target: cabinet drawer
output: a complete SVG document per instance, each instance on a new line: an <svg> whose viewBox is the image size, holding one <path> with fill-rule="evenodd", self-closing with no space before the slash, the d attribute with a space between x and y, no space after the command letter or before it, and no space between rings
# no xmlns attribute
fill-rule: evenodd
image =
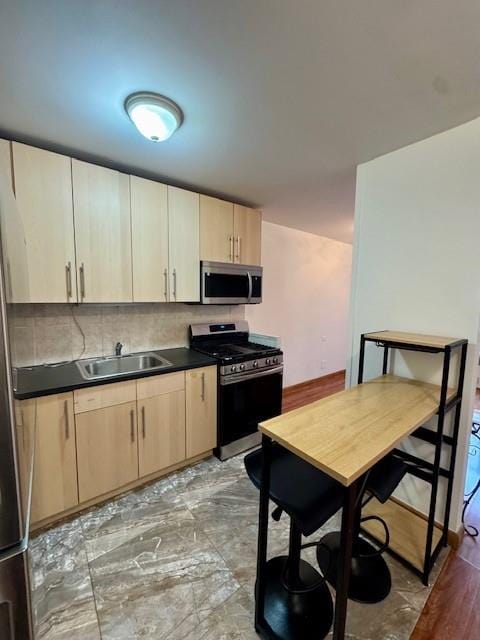
<svg viewBox="0 0 480 640"><path fill-rule="evenodd" d="M136 400L136 380L131 381L119 382L99 386L80 389L74 391L74 410L76 414L120 404Z"/></svg>
<svg viewBox="0 0 480 640"><path fill-rule="evenodd" d="M140 400L151 397L182 390L185 388L185 371L155 376L139 380L137 380L137 399Z"/></svg>

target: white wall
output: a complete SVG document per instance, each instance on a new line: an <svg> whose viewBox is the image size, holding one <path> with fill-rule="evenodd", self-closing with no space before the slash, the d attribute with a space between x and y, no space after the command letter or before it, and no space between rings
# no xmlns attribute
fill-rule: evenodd
<svg viewBox="0 0 480 640"><path fill-rule="evenodd" d="M262 228L262 263L264 267L264 294L262 304L246 306L246 316L252 331L280 336L285 355L284 386L291 385L336 371L345 369L347 350L347 325L351 270L351 245L264 221Z"/></svg>
<svg viewBox="0 0 480 640"><path fill-rule="evenodd" d="M355 222L354 257L351 304L349 380L354 383L356 379L360 333L374 330L393 329L466 338L470 341L463 412L450 526L457 529L460 525L460 510L462 502L468 433L470 429L478 334L480 303L479 247L480 235L480 118L471 122L364 164L358 167ZM412 354L396 360L396 369L413 377L438 380L440 371L440 357ZM421 509L426 510L428 493L426 484L408 480L399 495ZM367 359L370 364L370 375L379 371L378 350L373 347ZM409 440L408 448L425 453L427 448Z"/></svg>

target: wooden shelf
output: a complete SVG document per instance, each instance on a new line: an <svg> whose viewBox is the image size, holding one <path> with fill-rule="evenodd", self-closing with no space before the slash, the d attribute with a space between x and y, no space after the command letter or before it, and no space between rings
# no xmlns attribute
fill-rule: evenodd
<svg viewBox="0 0 480 640"><path fill-rule="evenodd" d="M385 520L390 532L390 549L422 573L423 568L428 523L425 518L392 499L383 504L374 499L362 510L362 516L376 515ZM385 534L382 525L375 521L368 521L361 526L366 531L382 544ZM435 549L441 538L442 531L439 525L435 524L433 531L433 542L432 549Z"/></svg>
<svg viewBox="0 0 480 640"><path fill-rule="evenodd" d="M261 423L259 427L261 432L340 482L347 487L396 446L402 440L428 421L437 412L440 398L440 387L436 385L387 374ZM449 390L448 398L455 396L455 390Z"/></svg>
<svg viewBox="0 0 480 640"><path fill-rule="evenodd" d="M387 330L364 334L366 340L372 340L382 342L389 342L397 344L411 345L443 350L447 346L452 347L466 342L466 340L456 338L404 332L390 331Z"/></svg>

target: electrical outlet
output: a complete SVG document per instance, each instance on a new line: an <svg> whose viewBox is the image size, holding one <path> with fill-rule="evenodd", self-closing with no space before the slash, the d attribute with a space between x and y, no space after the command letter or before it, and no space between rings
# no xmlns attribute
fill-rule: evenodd
<svg viewBox="0 0 480 640"><path fill-rule="evenodd" d="M327 341L327 337L325 336L321 336L321 342L325 342Z"/></svg>
<svg viewBox="0 0 480 640"><path fill-rule="evenodd" d="M320 367L322 370L326 368L327 364L327 361L325 360L321 360L320 365Z"/></svg>

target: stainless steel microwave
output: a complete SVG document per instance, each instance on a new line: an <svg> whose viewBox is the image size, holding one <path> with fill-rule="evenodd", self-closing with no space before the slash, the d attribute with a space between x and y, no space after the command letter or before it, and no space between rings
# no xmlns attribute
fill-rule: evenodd
<svg viewBox="0 0 480 640"><path fill-rule="evenodd" d="M206 261L201 261L201 303L206 304L253 304L262 302L262 289L263 267L257 266Z"/></svg>

